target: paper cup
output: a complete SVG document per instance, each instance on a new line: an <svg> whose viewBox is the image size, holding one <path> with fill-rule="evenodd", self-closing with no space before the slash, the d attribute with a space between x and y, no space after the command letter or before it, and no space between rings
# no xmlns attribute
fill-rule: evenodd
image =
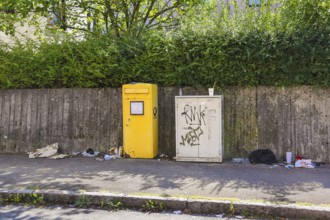
<svg viewBox="0 0 330 220"><path fill-rule="evenodd" d="M291 164L292 162L292 152L286 152L286 158L287 164Z"/></svg>
<svg viewBox="0 0 330 220"><path fill-rule="evenodd" d="M209 88L208 91L209 92L209 96L213 96L214 94L214 88Z"/></svg>

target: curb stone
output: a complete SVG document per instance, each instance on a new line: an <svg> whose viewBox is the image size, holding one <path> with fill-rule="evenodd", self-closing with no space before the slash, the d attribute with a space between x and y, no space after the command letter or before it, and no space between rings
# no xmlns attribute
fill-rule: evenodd
<svg viewBox="0 0 330 220"><path fill-rule="evenodd" d="M77 200L83 196L89 203L91 205L99 206L103 202L113 201L114 199L122 201L125 208L137 208L139 209L149 201L152 200L152 201L162 203L165 210L187 210L191 213L196 214L213 214L230 213L231 207L235 215L238 215L244 213L255 216L263 216L306 219L330 219L330 207L316 206L300 206L292 204L278 204L268 203L246 202L237 202L214 200L184 198L149 196L138 196L121 194L98 192L80 192L57 190L8 190L0 189L0 199L7 199L14 195L20 195L23 200L30 197L31 193L43 196L43 201L48 204L65 205L74 205Z"/></svg>

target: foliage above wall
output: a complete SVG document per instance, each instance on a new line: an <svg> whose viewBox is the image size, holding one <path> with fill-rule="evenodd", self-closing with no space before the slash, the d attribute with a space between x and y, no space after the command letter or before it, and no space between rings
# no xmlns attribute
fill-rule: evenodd
<svg viewBox="0 0 330 220"><path fill-rule="evenodd" d="M111 0L51 0L2 0L0 4L0 30L8 34L14 34L18 22L23 24L27 22L36 26L43 26L43 21L38 18L43 17L47 18L47 25L54 29L83 33L111 33L117 36L124 34L138 35L146 29L151 28L171 27L176 26L181 17L195 5L204 4L205 2L201 0L120 0L113 1Z"/></svg>
<svg viewBox="0 0 330 220"><path fill-rule="evenodd" d="M244 13L234 8L234 13L224 6L219 16L219 11L215 11L210 7L201 6L182 20L179 28L170 30L149 30L137 37L130 35L117 36L112 34L106 35L93 35L82 41L71 38L64 38L35 43L19 44L11 48L7 45L0 45L0 88L31 88L118 87L125 83L135 81L156 83L163 86L190 86L201 87L212 86L215 82L217 86L232 85L255 86L259 85L282 86L305 85L330 86L329 59L330 32L329 25L329 4L324 0L315 1L309 0L285 1L283 6L276 9L268 6L257 8L246 8Z"/></svg>

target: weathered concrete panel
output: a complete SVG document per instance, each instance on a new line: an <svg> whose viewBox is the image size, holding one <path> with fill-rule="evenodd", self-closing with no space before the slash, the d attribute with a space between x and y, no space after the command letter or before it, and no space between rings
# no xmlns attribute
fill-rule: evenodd
<svg viewBox="0 0 330 220"><path fill-rule="evenodd" d="M271 149L278 157L283 157L284 153L291 147L290 134L290 120L291 116L290 105L290 96L287 92L277 88L258 87L257 92L257 103L258 131L258 147Z"/></svg>
<svg viewBox="0 0 330 220"><path fill-rule="evenodd" d="M42 89L38 90L0 90L0 152L23 152L30 151L36 148L43 147L51 143L58 142L64 152L81 151L89 147L104 151L110 148L121 144L121 94L119 89Z"/></svg>
<svg viewBox="0 0 330 220"><path fill-rule="evenodd" d="M300 152L303 156L320 161L330 161L330 151L329 140L330 134L329 130L330 124L329 110L330 104L330 89L316 89L308 87L301 87L298 89L292 89L291 94L291 101L293 110L292 127L293 125L292 143L294 152Z"/></svg>
<svg viewBox="0 0 330 220"><path fill-rule="evenodd" d="M286 151L292 151L295 153L301 153L304 157L313 159L317 161L329 161L329 135L329 119L328 115L330 93L329 89L314 89L309 87L281 88L258 87L257 91L258 101L258 107L257 111L258 117L258 142L260 148L271 148L280 159L283 159Z"/></svg>
<svg viewBox="0 0 330 220"><path fill-rule="evenodd" d="M158 102L159 128L158 126L159 134L159 152L164 153L175 156L175 145L176 147L175 138L175 101L174 97L179 94L179 88L172 88L168 87L166 88L159 88L158 95Z"/></svg>
<svg viewBox="0 0 330 220"><path fill-rule="evenodd" d="M224 97L224 124L225 130L224 134L225 142L225 158L229 159L232 157L243 157L249 154L249 152L258 147L258 136L256 106L256 88L243 88L239 89L234 87L230 87L223 91Z"/></svg>

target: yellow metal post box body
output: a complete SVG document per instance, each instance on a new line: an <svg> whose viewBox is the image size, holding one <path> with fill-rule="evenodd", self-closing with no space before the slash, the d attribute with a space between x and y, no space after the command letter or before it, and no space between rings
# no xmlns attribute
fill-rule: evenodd
<svg viewBox="0 0 330 220"><path fill-rule="evenodd" d="M158 153L158 98L157 85L141 83L135 84L126 84L122 86L123 112L123 142L125 155L131 158L154 158Z"/></svg>

